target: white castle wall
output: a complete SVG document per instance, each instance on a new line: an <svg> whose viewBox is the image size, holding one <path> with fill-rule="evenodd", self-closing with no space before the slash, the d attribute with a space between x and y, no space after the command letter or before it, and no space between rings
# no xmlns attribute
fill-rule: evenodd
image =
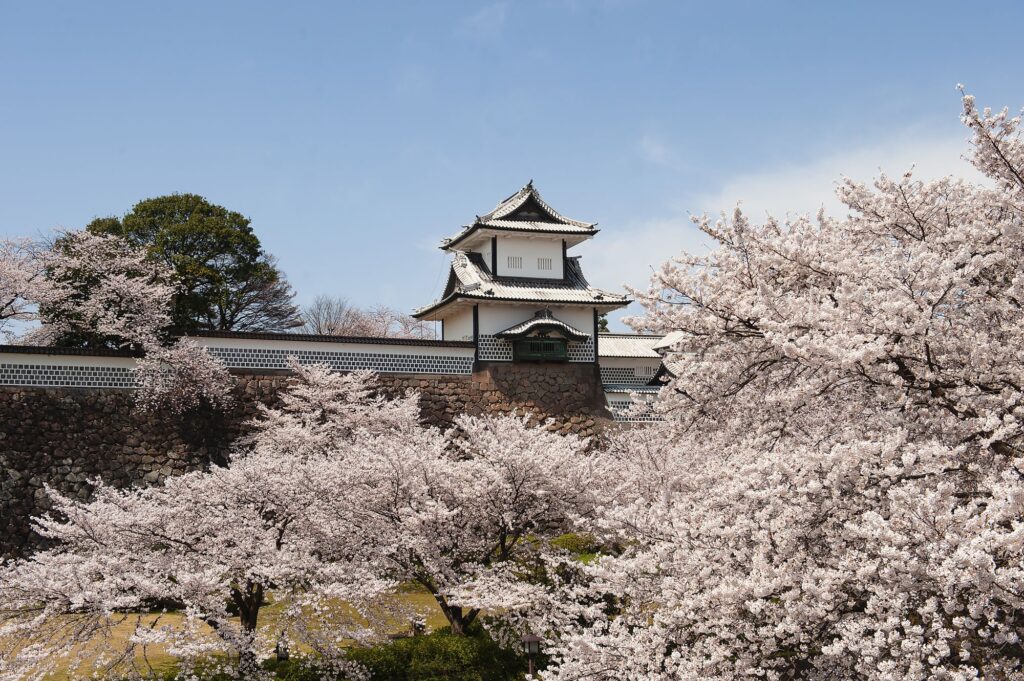
<svg viewBox="0 0 1024 681"><path fill-rule="evenodd" d="M368 369L383 373L472 374L474 348L443 346L435 343L397 342L385 340L320 341L292 340L281 338L248 338L208 336L199 336L194 339L230 368L251 369L285 369L289 357L295 357L300 363L325 363L338 371Z"/></svg>
<svg viewBox="0 0 1024 681"><path fill-rule="evenodd" d="M525 277L555 279L562 279L564 275L562 243L560 239L533 239L512 236L497 238L497 275L502 276ZM551 261L551 270L540 270L538 264L538 258L545 258ZM521 258L522 267L515 269L509 267L509 257ZM490 255L485 261L490 265Z"/></svg>
<svg viewBox="0 0 1024 681"><path fill-rule="evenodd" d="M491 254L491 239L486 239L480 247L473 249L476 252L480 253L483 260L489 271L492 263Z"/></svg>
<svg viewBox="0 0 1024 681"><path fill-rule="evenodd" d="M473 331L472 308L467 307L445 318L443 328L444 340L463 341L473 341Z"/></svg>
<svg viewBox="0 0 1024 681"><path fill-rule="evenodd" d="M545 305L536 302L527 304L497 304L479 305L479 331L481 335L491 335L498 333L533 317L537 311L544 309ZM594 324L592 308L570 307L562 307L553 305L548 307L555 317L573 326L583 332L592 333Z"/></svg>
<svg viewBox="0 0 1024 681"><path fill-rule="evenodd" d="M266 334L252 334L258 337L230 337L202 336L194 338L230 368L260 371L286 368L288 357L295 357L303 363L323 362L338 370L370 369L383 374L473 375L475 350L472 345L440 342L359 339L347 340L304 340ZM134 389L136 358L124 354L41 348L37 349L0 346L0 386ZM643 388L660 368L660 359L605 357L599 361L601 382L605 384L609 403L618 420L637 420L627 416L624 407L632 401L631 392L637 389L647 393L651 388ZM481 316L495 328L504 329L533 315L534 309L529 306L508 306L480 309ZM486 362L512 362L511 344L490 334L481 334L478 358ZM592 329L593 317L578 309L567 308L553 310L558 317L580 328ZM595 361L593 341L589 339L584 343L569 343L570 362L583 363Z"/></svg>
<svg viewBox="0 0 1024 681"><path fill-rule="evenodd" d="M627 385L645 385L654 377L661 365L661 359L655 358L600 357L600 368L602 383L606 384Z"/></svg>
<svg viewBox="0 0 1024 681"><path fill-rule="evenodd" d="M129 356L104 356L73 354L54 355L15 351L0 351L0 386L73 387L102 387L135 388L135 372L136 360Z"/></svg>
<svg viewBox="0 0 1024 681"><path fill-rule="evenodd" d="M295 357L301 364L324 363L339 371L367 369L386 374L433 374L468 375L472 373L475 351L471 345L456 346L426 342L400 342L366 339L330 342L283 339L279 337L249 338L229 338L201 336L193 339L231 369L277 370L287 368L288 357ZM0 348L0 386L135 388L136 359L124 354L41 348L35 351L8 346Z"/></svg>

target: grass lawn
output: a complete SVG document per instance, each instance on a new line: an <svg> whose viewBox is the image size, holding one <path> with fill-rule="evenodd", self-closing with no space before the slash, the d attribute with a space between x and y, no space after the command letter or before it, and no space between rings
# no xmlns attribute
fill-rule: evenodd
<svg viewBox="0 0 1024 681"><path fill-rule="evenodd" d="M447 625L446 620L430 594L416 585L408 584L402 586L397 592L376 599L381 605L378 613L374 613L373 619L379 626L378 634L385 635L410 631L412 615L426 617L428 631ZM139 664L151 666L156 672L168 672L174 669L175 659L159 646L150 646L144 653L137 654L136 659ZM123 648L135 630L137 620L133 617L114 627L111 643L114 648ZM259 629L274 631L275 624L281 615L284 605L271 603L260 611ZM358 626L368 626L367 620L351 606L339 602L333 607L343 623ZM142 615L142 624L149 625L159 618L160 625L180 625L184 619L182 615L171 612L163 614ZM51 677L56 681L69 680L69 674L67 670ZM209 637L215 638L212 630L208 630Z"/></svg>

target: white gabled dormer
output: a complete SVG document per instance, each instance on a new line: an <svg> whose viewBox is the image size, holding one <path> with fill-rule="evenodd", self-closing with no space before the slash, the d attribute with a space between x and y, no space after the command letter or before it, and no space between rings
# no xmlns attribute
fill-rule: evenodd
<svg viewBox="0 0 1024 681"><path fill-rule="evenodd" d="M458 234L444 241L441 247L445 250L478 253L487 269L493 276L538 279L563 280L566 276L566 259L568 249L592 237L598 231L595 224L571 219L560 214L543 200L531 181L519 191L498 204L496 208L484 216L478 216Z"/></svg>

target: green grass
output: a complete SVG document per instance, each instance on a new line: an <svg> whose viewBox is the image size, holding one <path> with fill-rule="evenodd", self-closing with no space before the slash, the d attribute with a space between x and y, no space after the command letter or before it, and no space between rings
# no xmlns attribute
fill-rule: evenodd
<svg viewBox="0 0 1024 681"><path fill-rule="evenodd" d="M391 634L408 633L411 628L411 618L414 614L425 617L428 631L447 626L447 622L431 594L414 584L402 584L394 593L379 597L380 606L375 607L373 621L380 625L374 628L383 637ZM159 675L172 675L176 668L176 659L160 646L150 646L144 656L141 652L136 655L136 662L141 665L148 665ZM110 648L124 650L140 619L129 617L113 627L109 640ZM353 607L346 603L334 603L331 608L340 619L338 623L344 625L366 626L370 623ZM284 603L271 603L260 610L259 630L272 632L285 607ZM142 625L148 626L158 619L161 625L176 627L184 623L184 617L177 612L140 614ZM50 676L55 681L66 681L71 677L66 669L60 673ZM212 630L207 629L206 634L212 638L216 637ZM304 652L300 646L296 653Z"/></svg>

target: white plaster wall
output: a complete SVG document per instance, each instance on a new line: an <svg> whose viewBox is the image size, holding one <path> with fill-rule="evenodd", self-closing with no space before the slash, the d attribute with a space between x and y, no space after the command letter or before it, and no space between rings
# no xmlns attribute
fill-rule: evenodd
<svg viewBox="0 0 1024 681"><path fill-rule="evenodd" d="M479 330L482 335L492 335L533 317L536 311L541 308L530 305L505 305L495 304L491 305L479 304Z"/></svg>
<svg viewBox="0 0 1024 681"><path fill-rule="evenodd" d="M514 325L531 319L537 311L545 308L540 302L520 305L512 304L503 305L499 304L488 305L480 304L479 309L479 316L480 334L485 335L493 335ZM593 307L568 307L550 306L553 316L587 333L592 333L593 325Z"/></svg>
<svg viewBox="0 0 1024 681"><path fill-rule="evenodd" d="M465 340L473 341L472 308L464 308L445 318L443 325L444 340L462 341Z"/></svg>
<svg viewBox="0 0 1024 681"><path fill-rule="evenodd" d="M490 272L491 264L491 242L489 238L482 245L473 251L480 253L487 268Z"/></svg>
<svg viewBox="0 0 1024 681"><path fill-rule="evenodd" d="M552 313L561 320L589 334L593 332L594 320L592 307L563 307L565 308L551 307Z"/></svg>
<svg viewBox="0 0 1024 681"><path fill-rule="evenodd" d="M474 348L427 346L380 343L340 343L293 340L278 340L200 337L191 338L201 346L215 348L268 349L287 351L336 352L380 354L399 354L423 356L433 356L440 355L473 357Z"/></svg>
<svg viewBox="0 0 1024 681"><path fill-rule="evenodd" d="M563 256L561 239L528 238L513 236L500 236L497 241L497 275L502 276L511 276L540 278L559 279L563 278ZM522 258L523 269L509 269L508 264L508 256L518 256ZM538 270L538 258L551 258L552 264L552 270ZM487 263L491 260L488 254Z"/></svg>

